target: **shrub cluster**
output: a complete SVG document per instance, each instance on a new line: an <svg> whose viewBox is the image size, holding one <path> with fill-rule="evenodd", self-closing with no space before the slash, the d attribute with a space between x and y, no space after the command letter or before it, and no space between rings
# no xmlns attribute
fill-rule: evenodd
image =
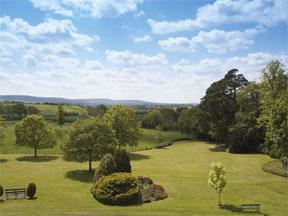
<svg viewBox="0 0 288 216"><path fill-rule="evenodd" d="M99 167L96 169L94 177L94 182L98 181L101 177L110 175L110 174L118 172L122 172L131 173L131 167L130 160L125 150L118 150L114 153L114 157L111 153L104 155L104 156L100 161Z"/></svg>
<svg viewBox="0 0 288 216"><path fill-rule="evenodd" d="M104 155L102 159L100 161L99 167L95 170L94 181L94 182L98 181L101 177L109 175L115 172L116 172L116 163L112 154L108 153L109 154Z"/></svg>
<svg viewBox="0 0 288 216"><path fill-rule="evenodd" d="M141 193L140 188L137 183L137 180L129 173L114 173L99 179L95 184L91 191L95 199L104 204L113 205L127 205L136 204L141 202Z"/></svg>

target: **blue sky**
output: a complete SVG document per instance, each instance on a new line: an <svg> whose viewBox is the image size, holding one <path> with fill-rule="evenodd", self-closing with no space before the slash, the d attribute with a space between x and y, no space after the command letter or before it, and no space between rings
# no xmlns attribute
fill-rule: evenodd
<svg viewBox="0 0 288 216"><path fill-rule="evenodd" d="M39 96L53 96L71 98L92 98L137 99L159 102L177 102L181 103L198 102L204 96L206 88L213 82L221 78L230 68L236 68L250 80L256 81L260 79L262 69L273 59L280 59L286 66L288 62L287 47L287 0L240 0L236 1L228 0L207 1L203 0L123 0L119 1L113 0L0 0L0 94L21 94Z"/></svg>

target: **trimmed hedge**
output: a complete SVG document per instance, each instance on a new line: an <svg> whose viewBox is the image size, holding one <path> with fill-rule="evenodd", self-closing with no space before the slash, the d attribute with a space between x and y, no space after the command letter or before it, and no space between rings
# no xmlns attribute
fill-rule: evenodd
<svg viewBox="0 0 288 216"><path fill-rule="evenodd" d="M90 190L94 198L100 202L104 204L111 205L129 205L141 203L141 192L136 180L130 173L114 173L108 176L104 176L94 183L94 187Z"/></svg>
<svg viewBox="0 0 288 216"><path fill-rule="evenodd" d="M263 171L280 176L288 178L288 169L284 167L283 166L279 160L271 160L273 161L269 161L264 164L263 163L262 169Z"/></svg>

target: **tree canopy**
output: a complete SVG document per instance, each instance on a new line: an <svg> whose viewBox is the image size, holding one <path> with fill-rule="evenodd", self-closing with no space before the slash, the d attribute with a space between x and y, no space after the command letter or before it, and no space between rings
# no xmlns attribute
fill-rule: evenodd
<svg viewBox="0 0 288 216"><path fill-rule="evenodd" d="M51 148L56 145L56 137L53 129L43 118L43 117L35 115L29 115L17 123L16 122L15 129L16 141L16 145L23 146L27 146L33 148L34 148L34 156L37 157L37 149L50 148Z"/></svg>
<svg viewBox="0 0 288 216"><path fill-rule="evenodd" d="M114 106L112 106L112 108L106 112L103 118L106 123L112 126L116 136L118 148L128 145L131 146L136 146L141 135L141 130L140 125L141 125L136 116L134 109L130 107L118 105Z"/></svg>
<svg viewBox="0 0 288 216"><path fill-rule="evenodd" d="M116 139L115 134L110 124L106 122L102 121L102 119L98 118L92 118L94 119L89 119L82 121L78 121L74 123L69 135L69 139L62 147L64 155L64 159L70 161L76 161L80 162L89 161L89 171L92 171L92 161L100 159L103 155L113 149L116 143Z"/></svg>

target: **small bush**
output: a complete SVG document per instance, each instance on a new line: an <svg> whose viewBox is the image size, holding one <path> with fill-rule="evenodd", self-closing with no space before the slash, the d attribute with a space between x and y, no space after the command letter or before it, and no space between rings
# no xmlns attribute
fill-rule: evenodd
<svg viewBox="0 0 288 216"><path fill-rule="evenodd" d="M119 149L121 150L116 150L115 155L114 153L114 157L116 164L116 171L119 172L124 172L131 173L131 167L130 160L125 150L123 150Z"/></svg>
<svg viewBox="0 0 288 216"><path fill-rule="evenodd" d="M95 184L91 191L95 199L104 204L111 205L127 205L136 204L141 202L141 192L136 180L131 174L127 173L115 173L108 176L99 179Z"/></svg>
<svg viewBox="0 0 288 216"><path fill-rule="evenodd" d="M33 198L36 193L36 184L34 183L29 183L27 187L27 197L28 195L29 199L33 199Z"/></svg>
<svg viewBox="0 0 288 216"><path fill-rule="evenodd" d="M109 153L109 154L104 155L102 159L100 161L99 167L95 170L94 181L94 182L98 181L101 177L109 175L115 172L116 172L116 163L112 154Z"/></svg>
<svg viewBox="0 0 288 216"><path fill-rule="evenodd" d="M0 185L0 197L3 195L4 191L4 189L2 185Z"/></svg>

